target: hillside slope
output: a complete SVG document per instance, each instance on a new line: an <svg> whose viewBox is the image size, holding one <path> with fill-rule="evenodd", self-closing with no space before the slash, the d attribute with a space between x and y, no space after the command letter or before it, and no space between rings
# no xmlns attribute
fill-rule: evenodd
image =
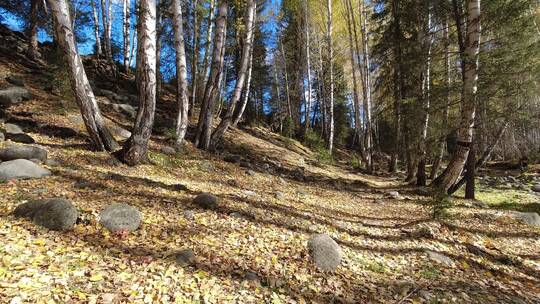
<svg viewBox="0 0 540 304"><path fill-rule="evenodd" d="M49 70L45 66L21 63L18 59L4 54L0 58L0 88L12 87L5 77L18 75L33 97L28 101L3 109L4 122L16 123L44 149L55 162L43 165L52 171L52 176L40 179L8 181L0 184L0 302L25 303L168 303L536 303L540 301L540 230L515 220L510 212L487 208L483 205L458 200L445 219L433 220L426 198L389 178L361 175L342 166L319 166L308 148L261 128L233 129L226 137L224 148L219 155L196 150L189 142L181 152L168 155L163 148L169 144L166 126L157 130L150 146L152 164L135 167L124 166L108 154L91 152L74 101L50 90ZM74 203L81 214L74 229L64 232L49 231L12 215L14 208L25 201L62 196ZM127 235L111 234L98 223L97 213L112 203L124 203L137 207L143 215L142 227ZM344 254L341 266L333 273L320 273L309 259L307 240L313 233L329 233L339 244ZM125 136L131 122L129 109L115 108L110 93L100 90L99 103L111 126L118 128L118 138ZM221 199L216 210L199 209L193 202L193 197L204 192L212 193ZM177 253L184 249L192 249L196 260L189 267L176 263ZM172 96L167 96L160 108L173 108ZM13 143L2 142L0 148Z"/></svg>

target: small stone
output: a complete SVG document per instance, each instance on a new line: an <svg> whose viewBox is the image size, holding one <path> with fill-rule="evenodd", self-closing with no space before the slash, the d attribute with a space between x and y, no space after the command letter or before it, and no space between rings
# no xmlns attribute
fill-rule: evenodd
<svg viewBox="0 0 540 304"><path fill-rule="evenodd" d="M75 182L73 186L76 188L81 189L88 189L95 190L103 188L102 185L91 181L80 180L76 182Z"/></svg>
<svg viewBox="0 0 540 304"><path fill-rule="evenodd" d="M198 196L194 198L193 202L200 207L206 209L216 209L218 205L219 199L215 195L208 193L203 193L198 195Z"/></svg>
<svg viewBox="0 0 540 304"><path fill-rule="evenodd" d="M531 188L533 192L540 192L540 184L536 184L538 185L535 185Z"/></svg>
<svg viewBox="0 0 540 304"><path fill-rule="evenodd" d="M260 284L260 280L259 276L255 273L251 271L247 271L244 276L244 280L250 282L257 284Z"/></svg>
<svg viewBox="0 0 540 304"><path fill-rule="evenodd" d="M402 200L403 198L398 191L392 191L388 192L388 195L392 198L398 200Z"/></svg>
<svg viewBox="0 0 540 304"><path fill-rule="evenodd" d="M48 159L43 163L46 165L51 167L58 166L60 165L58 161L54 159Z"/></svg>
<svg viewBox="0 0 540 304"><path fill-rule="evenodd" d="M233 212L229 214L229 216L235 218L239 218L237 219L243 218L242 214L241 214L238 212Z"/></svg>
<svg viewBox="0 0 540 304"><path fill-rule="evenodd" d="M44 162L47 158L47 151L41 148L33 146L21 145L16 145L14 144L0 150L0 160L7 161L18 159L37 159Z"/></svg>
<svg viewBox="0 0 540 304"><path fill-rule="evenodd" d="M194 251L190 249L185 249L180 251L175 254L175 262L181 266L188 266L194 264L196 260L196 257Z"/></svg>
<svg viewBox="0 0 540 304"><path fill-rule="evenodd" d="M445 264L449 266L451 266L455 263L454 262L452 259L445 255L434 251L428 250L426 250L426 252L429 258L434 261L440 263Z"/></svg>
<svg viewBox="0 0 540 304"><path fill-rule="evenodd" d="M0 142L6 141L5 140L5 136L1 131L0 133Z"/></svg>
<svg viewBox="0 0 540 304"><path fill-rule="evenodd" d="M141 225L142 216L139 210L134 207L130 205L124 204L113 204L108 206L100 212L99 216L100 220L100 224L104 226L107 229L112 232L118 232L126 230L130 232L135 231Z"/></svg>
<svg viewBox="0 0 540 304"><path fill-rule="evenodd" d="M384 204L384 200L380 199L374 199L373 202L375 204Z"/></svg>
<svg viewBox="0 0 540 304"><path fill-rule="evenodd" d="M162 153L168 155L172 155L176 154L176 150L173 147L165 146L160 149Z"/></svg>
<svg viewBox="0 0 540 304"><path fill-rule="evenodd" d="M332 271L336 270L341 263L342 257L341 249L335 240L334 240L327 234L315 234L309 239L308 243L308 247L309 253L312 259L315 263L318 269L324 271Z"/></svg>
<svg viewBox="0 0 540 304"><path fill-rule="evenodd" d="M186 185L182 184L176 184L173 186L176 191L187 191L188 189L188 187Z"/></svg>
<svg viewBox="0 0 540 304"><path fill-rule="evenodd" d="M244 190L243 193L244 195L249 197L250 196L255 196L257 195L256 192L249 190Z"/></svg>
<svg viewBox="0 0 540 304"><path fill-rule="evenodd" d="M15 124L10 123L6 123L5 125L4 123L4 131L8 134L24 134L24 132L22 129L22 128Z"/></svg>
<svg viewBox="0 0 540 304"><path fill-rule="evenodd" d="M183 214L184 218L187 220L193 220L195 217L195 212L191 210L185 210Z"/></svg>
<svg viewBox="0 0 540 304"><path fill-rule="evenodd" d="M255 176L256 175L255 171L251 170L247 170L246 173L247 175L251 176Z"/></svg>
<svg viewBox="0 0 540 304"><path fill-rule="evenodd" d="M420 290L418 293L420 297L426 300L427 300L431 299L432 295L431 293L425 290Z"/></svg>
<svg viewBox="0 0 540 304"><path fill-rule="evenodd" d="M532 212L514 212L512 216L514 218L526 224L537 227L540 227L540 216L538 213Z"/></svg>
<svg viewBox="0 0 540 304"><path fill-rule="evenodd" d="M13 212L16 217L26 217L32 219L35 224L52 230L64 231L72 228L75 224L79 214L77 210L72 203L65 199L61 198L52 198L54 199L49 199L33 201L19 205Z"/></svg>
<svg viewBox="0 0 540 304"><path fill-rule="evenodd" d="M285 198L285 194L281 192L277 191L274 194L275 199L280 200L284 200Z"/></svg>
<svg viewBox="0 0 540 304"><path fill-rule="evenodd" d="M0 164L0 179L6 180L15 179L21 179L40 178L51 175L50 171L28 160L22 159L19 159L11 161L7 161Z"/></svg>

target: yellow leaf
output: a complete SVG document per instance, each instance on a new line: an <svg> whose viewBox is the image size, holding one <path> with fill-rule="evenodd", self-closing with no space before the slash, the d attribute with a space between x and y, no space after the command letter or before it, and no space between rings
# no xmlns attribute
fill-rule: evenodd
<svg viewBox="0 0 540 304"><path fill-rule="evenodd" d="M90 281L93 282L95 282L103 280L103 276L100 274L97 274L93 275L91 278L90 276Z"/></svg>

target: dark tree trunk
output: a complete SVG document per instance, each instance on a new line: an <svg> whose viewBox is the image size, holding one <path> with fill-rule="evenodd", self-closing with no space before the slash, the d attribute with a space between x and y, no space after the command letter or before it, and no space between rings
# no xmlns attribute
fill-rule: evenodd
<svg viewBox="0 0 540 304"><path fill-rule="evenodd" d="M467 170L465 175L466 181L465 198L468 199L475 199L475 177L476 167L475 169L476 161L476 150L474 142L471 146L468 157L466 167Z"/></svg>
<svg viewBox="0 0 540 304"><path fill-rule="evenodd" d="M30 59L35 60L40 59L39 47L37 33L38 35L38 16L40 4L40 0L32 0L31 2L30 19L30 23L28 29L28 50L27 54Z"/></svg>

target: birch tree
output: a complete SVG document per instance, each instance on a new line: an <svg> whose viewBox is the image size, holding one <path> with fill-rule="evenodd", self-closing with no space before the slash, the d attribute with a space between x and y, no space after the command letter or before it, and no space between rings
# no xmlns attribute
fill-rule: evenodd
<svg viewBox="0 0 540 304"><path fill-rule="evenodd" d="M176 64L176 88L177 92L176 99L178 107L178 113L176 123L176 145L181 146L184 140L188 125L189 120L188 113L189 103L187 87L187 70L185 46L184 38L181 0L173 0L172 5L173 21L173 25L175 40Z"/></svg>
<svg viewBox="0 0 540 304"><path fill-rule="evenodd" d="M207 150L210 146L211 133L212 129L215 104L216 99L219 93L221 74L223 69L225 45L227 22L227 16L229 7L227 0L222 0L219 2L218 15L216 22L215 28L214 46L212 60L212 64L208 81L205 90L201 105L196 134L195 145L200 148Z"/></svg>
<svg viewBox="0 0 540 304"><path fill-rule="evenodd" d="M304 137L305 139L307 137L307 133L310 128L310 116L312 104L311 79L311 71L310 48L311 43L310 40L310 28L309 5L308 0L304 0L304 18L305 22L304 26L305 32L305 42L306 64L307 90L306 97L305 110L305 114L304 118L305 122Z"/></svg>
<svg viewBox="0 0 540 304"><path fill-rule="evenodd" d="M77 103L81 111L82 117L95 149L101 151L105 150L110 151L115 150L118 146L105 124L104 118L101 114L86 74L80 57L78 53L75 38L71 24L69 8L66 0L50 0L49 3L54 20L55 31L56 37L64 58L69 69L69 76L72 89Z"/></svg>
<svg viewBox="0 0 540 304"><path fill-rule="evenodd" d="M129 72L130 50L130 0L123 0L123 33L124 37L123 42L124 40L123 55L123 63L125 73Z"/></svg>
<svg viewBox="0 0 540 304"><path fill-rule="evenodd" d="M216 129L212 135L211 143L211 147L215 148L218 143L231 124L233 119L233 115L237 104L241 97L241 94L246 80L251 56L253 49L254 22L256 17L256 0L248 0L247 5L247 10L245 18L245 27L246 31L238 74L234 90L226 112Z"/></svg>
<svg viewBox="0 0 540 304"><path fill-rule="evenodd" d="M329 58L328 59L329 63L329 67L328 71L329 75L329 89L328 96L329 94L328 105L328 124L329 122L328 131L328 136L327 143L328 149L331 153L333 149L334 135L334 86L333 63L333 48L332 27L333 23L332 12L332 0L327 0L327 38Z"/></svg>
<svg viewBox="0 0 540 304"><path fill-rule="evenodd" d="M92 0L92 10L93 18L94 32L96 47L96 53L98 57L99 58L102 54L102 50L100 34L100 28L99 24L98 13L96 5L96 0Z"/></svg>
<svg viewBox="0 0 540 304"><path fill-rule="evenodd" d="M148 158L147 154L148 144L152 131L154 119L156 100L156 79L157 75L156 66L156 5L155 0L140 0L139 33L139 44L137 55L137 66L139 97L139 106L131 137L126 142L120 154L120 158L129 165L135 165L147 162Z"/></svg>
<svg viewBox="0 0 540 304"><path fill-rule="evenodd" d="M471 147L474 127L476 98L478 78L478 66L481 34L480 15L481 17L480 0L470 0L467 4L467 21L466 36L461 54L463 74L463 84L461 100L461 120L458 132L458 140L456 149L446 169L434 182L435 187L446 192L456 181L459 177L463 169ZM458 24L460 19L455 19Z"/></svg>

